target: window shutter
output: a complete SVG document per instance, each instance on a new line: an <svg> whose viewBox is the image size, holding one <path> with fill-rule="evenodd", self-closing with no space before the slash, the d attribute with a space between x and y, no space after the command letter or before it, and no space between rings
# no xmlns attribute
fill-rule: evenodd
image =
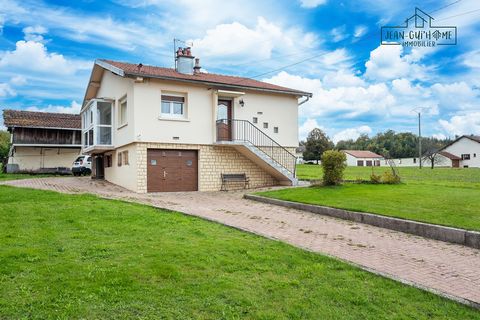
<svg viewBox="0 0 480 320"><path fill-rule="evenodd" d="M117 164L120 168L122 165L122 154L123 153L119 152L117 154Z"/></svg>
<svg viewBox="0 0 480 320"><path fill-rule="evenodd" d="M164 101L179 102L184 103L185 99L184 97L174 96L166 95L162 95L161 98L162 101Z"/></svg>
<svg viewBox="0 0 480 320"><path fill-rule="evenodd" d="M129 162L128 151L124 151L123 153L124 157L124 163L125 165L129 165Z"/></svg>

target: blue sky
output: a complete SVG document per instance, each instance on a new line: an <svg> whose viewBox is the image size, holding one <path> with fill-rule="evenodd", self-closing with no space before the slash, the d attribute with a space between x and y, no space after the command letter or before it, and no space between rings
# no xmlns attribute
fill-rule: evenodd
<svg viewBox="0 0 480 320"><path fill-rule="evenodd" d="M480 3L476 0L412 1L367 0L345 1L323 0L274 1L175 0L53 1L20 1L0 0L0 109L8 108L60 112L78 112L94 59L102 58L172 67L173 37L193 42L193 51L206 71L251 77L278 84L312 92L315 97L300 107L300 136L304 137L312 128L321 127L335 140L355 138L362 133L372 134L389 129L416 132L416 115L411 109L422 108L424 134L448 138L461 134L480 134ZM416 6L433 16L437 25L452 25L458 27L458 45L407 49L400 46L380 46L380 26L399 25L413 14Z"/></svg>

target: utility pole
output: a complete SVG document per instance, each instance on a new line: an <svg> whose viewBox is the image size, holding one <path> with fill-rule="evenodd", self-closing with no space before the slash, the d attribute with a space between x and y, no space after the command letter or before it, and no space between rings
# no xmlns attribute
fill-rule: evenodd
<svg viewBox="0 0 480 320"><path fill-rule="evenodd" d="M419 110L418 115L418 127L419 145L419 167L421 170L422 166L422 144L421 127L421 113Z"/></svg>

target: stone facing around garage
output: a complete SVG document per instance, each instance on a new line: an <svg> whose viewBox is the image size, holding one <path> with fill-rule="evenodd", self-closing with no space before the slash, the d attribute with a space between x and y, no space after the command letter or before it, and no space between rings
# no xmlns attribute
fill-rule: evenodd
<svg viewBox="0 0 480 320"><path fill-rule="evenodd" d="M245 198L251 200L307 211L315 213L366 224L420 236L427 238L458 244L478 249L480 249L480 232L471 231L467 230L442 226L384 216L368 213L350 211L346 210L294 202L270 198L254 195L246 194Z"/></svg>
<svg viewBox="0 0 480 320"><path fill-rule="evenodd" d="M219 191L221 188L221 173L245 173L249 179L249 184L250 188L266 187L271 186L278 185L278 181L253 162L231 147L208 145L176 144L146 143L137 143L136 153L137 159L137 192L142 193L147 193L147 149L159 149L198 150L198 155L199 175L198 182L199 191ZM233 184L230 187L240 187Z"/></svg>

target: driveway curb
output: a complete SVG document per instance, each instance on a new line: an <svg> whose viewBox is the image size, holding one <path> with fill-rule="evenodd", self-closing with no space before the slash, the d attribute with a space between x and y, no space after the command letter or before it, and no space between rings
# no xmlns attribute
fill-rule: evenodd
<svg viewBox="0 0 480 320"><path fill-rule="evenodd" d="M367 213L346 210L322 206L301 203L276 199L250 194L245 194L243 198L256 201L310 212L333 217L371 225L379 227L402 232L451 243L458 244L477 249L480 249L480 232L425 223Z"/></svg>

